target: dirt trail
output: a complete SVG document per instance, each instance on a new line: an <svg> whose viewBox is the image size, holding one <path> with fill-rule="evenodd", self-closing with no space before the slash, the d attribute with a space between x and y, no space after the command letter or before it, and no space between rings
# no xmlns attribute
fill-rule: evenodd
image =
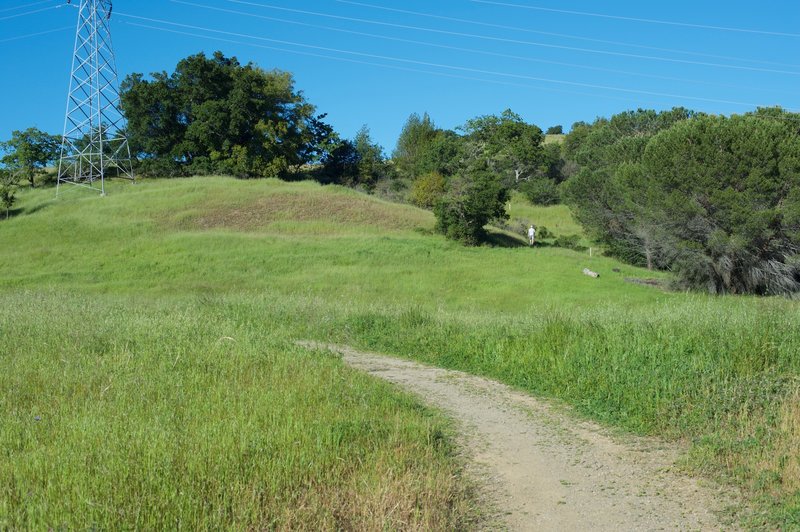
<svg viewBox="0 0 800 532"><path fill-rule="evenodd" d="M597 425L579 420L560 409L493 381L456 371L430 367L405 360L356 351L347 347L305 342L305 346L326 349L340 353L348 364L396 384L418 395L427 403L448 413L458 422L465 451L471 462L471 472L485 488L503 526L512 530L563 531L736 530L731 523L721 523L717 516L735 501L713 485L683 476L672 466L680 453L679 449L653 439L613 436Z"/></svg>

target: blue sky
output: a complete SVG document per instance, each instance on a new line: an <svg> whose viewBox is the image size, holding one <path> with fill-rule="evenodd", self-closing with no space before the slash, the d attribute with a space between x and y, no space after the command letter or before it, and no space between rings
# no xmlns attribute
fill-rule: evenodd
<svg viewBox="0 0 800 532"><path fill-rule="evenodd" d="M342 135L349 138L366 123L375 139L390 153L408 114L428 112L438 127L453 128L478 115L498 113L509 108L544 129L637 108L667 109L677 105L717 114L745 113L756 106L777 105L800 112L800 1L778 0L769 2L674 0L668 2L561 0L443 0L439 1L337 0L116 0L111 23L119 77L135 72L172 71L179 59L194 53L220 51L266 69L278 68L294 73L296 85ZM77 10L61 6L66 0L0 0L0 48L5 64L0 82L0 140L9 139L12 130L35 126L52 133L62 133Z"/></svg>

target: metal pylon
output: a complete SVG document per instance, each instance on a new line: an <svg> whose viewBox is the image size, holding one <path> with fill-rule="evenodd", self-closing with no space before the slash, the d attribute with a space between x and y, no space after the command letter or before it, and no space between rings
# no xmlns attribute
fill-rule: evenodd
<svg viewBox="0 0 800 532"><path fill-rule="evenodd" d="M110 21L112 10L112 0L80 0L69 91L58 171L57 195L60 184L73 184L91 188L105 194L105 180L114 176L134 180L130 149L124 130L125 121L119 109L120 100L117 74L110 30ZM99 190L96 184L97 180L100 184Z"/></svg>

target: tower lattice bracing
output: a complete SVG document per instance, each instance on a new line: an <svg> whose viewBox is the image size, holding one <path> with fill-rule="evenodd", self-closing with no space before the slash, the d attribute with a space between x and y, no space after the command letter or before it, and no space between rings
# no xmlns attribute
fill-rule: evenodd
<svg viewBox="0 0 800 532"><path fill-rule="evenodd" d="M65 183L86 186L105 193L105 182L107 178L119 177L133 180L130 149L124 130L125 121L119 109L120 100L117 74L110 30L112 0L80 0L69 91L58 171L58 187Z"/></svg>

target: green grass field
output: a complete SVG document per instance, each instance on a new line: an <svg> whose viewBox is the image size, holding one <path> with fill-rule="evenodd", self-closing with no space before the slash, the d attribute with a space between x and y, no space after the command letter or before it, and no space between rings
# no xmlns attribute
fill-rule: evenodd
<svg viewBox="0 0 800 532"><path fill-rule="evenodd" d="M0 528L166 527L349 528L385 523L390 527L459 528L474 518L469 489L460 477L447 422L403 395L345 368L338 359L294 346L299 338L344 342L490 376L532 392L566 401L583 414L635 432L689 440L692 449L687 468L741 485L768 526L800 527L800 359L800 316L797 301L682 294L627 282L634 278L664 277L600 256L553 247L462 247L433 233L433 215L415 208L383 202L347 189L307 183L198 178L112 185L106 198L70 188L56 201L51 189L24 192L14 217L0 224L0 449ZM559 235L582 234L563 207L533 208L517 195L510 204L511 217L527 218ZM599 280L581 275L584 266L601 273Z"/></svg>

